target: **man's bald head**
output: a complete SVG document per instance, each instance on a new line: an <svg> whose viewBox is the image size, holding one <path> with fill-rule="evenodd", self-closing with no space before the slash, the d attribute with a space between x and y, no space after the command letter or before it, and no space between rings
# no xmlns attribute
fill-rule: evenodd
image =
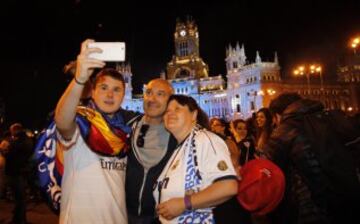
<svg viewBox="0 0 360 224"><path fill-rule="evenodd" d="M169 82L163 79L158 78L150 81L146 86L146 88L144 94L144 104L143 104L145 115L148 119L156 120L158 122L162 120L162 117L165 112L167 106L167 102L169 98L173 93L173 89Z"/></svg>
<svg viewBox="0 0 360 224"><path fill-rule="evenodd" d="M173 94L174 90L170 83L166 80L159 78L154 79L150 80L146 86L146 87L150 86L151 87L157 85L161 85L170 95Z"/></svg>

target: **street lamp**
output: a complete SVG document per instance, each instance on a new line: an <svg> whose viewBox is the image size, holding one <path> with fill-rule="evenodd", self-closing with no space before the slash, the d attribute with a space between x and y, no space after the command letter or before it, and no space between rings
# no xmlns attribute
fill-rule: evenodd
<svg viewBox="0 0 360 224"><path fill-rule="evenodd" d="M356 54L356 50L358 46L360 43L360 37L355 37L357 38L352 39L351 44L352 49L353 47L354 54Z"/></svg>
<svg viewBox="0 0 360 224"><path fill-rule="evenodd" d="M319 65L313 64L309 66L303 66L305 65L300 66L292 72L296 76L301 76L306 75L307 83L307 87L309 93L310 91L310 75L318 73L320 75L321 89L322 91L323 89L323 82L322 71L322 67Z"/></svg>
<svg viewBox="0 0 360 224"><path fill-rule="evenodd" d="M267 89L267 93L271 96L275 94L277 92L275 90L271 89Z"/></svg>
<svg viewBox="0 0 360 224"><path fill-rule="evenodd" d="M322 90L323 92L323 82L322 71L322 67L319 65L311 65L310 68L310 72L311 74L315 74L318 73L320 77L321 92Z"/></svg>
<svg viewBox="0 0 360 224"><path fill-rule="evenodd" d="M297 76L301 76L306 75L307 83L308 92L310 93L310 73L306 71L305 66L300 66L292 72L295 74L293 75Z"/></svg>

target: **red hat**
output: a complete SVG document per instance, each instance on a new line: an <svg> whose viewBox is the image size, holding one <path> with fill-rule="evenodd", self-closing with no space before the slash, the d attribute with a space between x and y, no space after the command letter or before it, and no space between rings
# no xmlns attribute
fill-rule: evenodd
<svg viewBox="0 0 360 224"><path fill-rule="evenodd" d="M238 194L237 198L239 202L245 209L258 215L264 215L272 211L280 202L283 197L285 189L285 180L284 175L280 168L276 165L270 161L265 159L256 159L250 161L243 166L240 171L241 179L239 183L239 187Z"/></svg>

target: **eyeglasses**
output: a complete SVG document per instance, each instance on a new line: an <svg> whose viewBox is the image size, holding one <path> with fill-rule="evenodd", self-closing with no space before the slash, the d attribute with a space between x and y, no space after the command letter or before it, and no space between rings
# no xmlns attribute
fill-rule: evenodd
<svg viewBox="0 0 360 224"><path fill-rule="evenodd" d="M143 147L145 142L145 139L144 138L149 128L149 125L145 124L143 124L140 129L140 131L137 139L136 142L137 147Z"/></svg>

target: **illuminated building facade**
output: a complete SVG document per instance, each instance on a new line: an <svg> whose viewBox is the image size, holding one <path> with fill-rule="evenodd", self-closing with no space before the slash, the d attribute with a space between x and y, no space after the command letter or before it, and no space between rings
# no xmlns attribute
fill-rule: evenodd
<svg viewBox="0 0 360 224"><path fill-rule="evenodd" d="M327 109L333 109L337 108L348 111L350 110L358 111L358 106L351 106L355 104L352 98L351 88L346 83L345 79L346 75L342 73L339 74L343 81L332 83L307 85L297 82L292 79L282 80L280 73L279 61L275 51L273 61L267 62L263 62L258 51L256 55L255 61L250 63L246 56L244 44L241 46L237 43L234 47L230 45L226 48L226 56L225 60L227 71L227 84L221 75L213 76L208 75L209 67L200 57L199 46L199 35L197 26L194 21L188 20L185 23L178 20L174 34L175 53L166 68L167 74L163 74L159 77L165 78L171 83L176 94L183 94L191 96L195 99L203 110L211 117L215 116L227 119L240 118L247 118L262 107L267 107L272 99L282 92L297 92L306 98L316 99L322 101ZM142 111L142 98L132 98L132 96L128 89L123 108L138 111ZM131 88L131 70L127 69L127 87ZM359 85L359 74L355 78Z"/></svg>

